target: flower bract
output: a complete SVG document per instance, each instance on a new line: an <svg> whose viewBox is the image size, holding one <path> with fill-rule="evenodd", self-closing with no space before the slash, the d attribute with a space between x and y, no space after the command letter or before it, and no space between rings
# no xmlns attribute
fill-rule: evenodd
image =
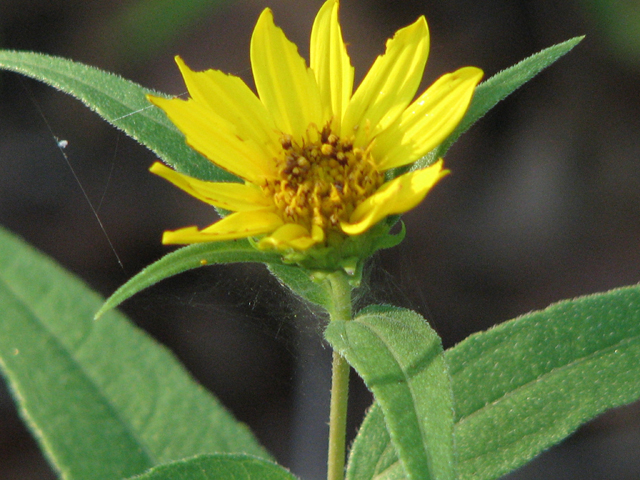
<svg viewBox="0 0 640 480"><path fill-rule="evenodd" d="M188 144L215 164L240 178L243 182L208 182L184 175L156 162L150 170L202 201L231 213L206 228L189 227L163 233L164 244L183 244L255 237L259 248L301 253L338 246L350 239L369 234L386 217L408 211L420 203L431 188L447 173L441 159L429 166L389 179L388 170L410 165L443 142L463 118L483 71L469 66L443 76L414 100L426 64L429 48L429 33L425 17L402 29L387 41L385 53L377 58L361 84L353 91L354 74L338 22L338 0L327 0L318 13L312 28L309 66L273 20L271 9L262 11L251 38L250 57L257 95L239 78L216 70L194 72L177 56L177 62L189 92L190 99L149 97L150 101L162 109L185 136Z"/></svg>

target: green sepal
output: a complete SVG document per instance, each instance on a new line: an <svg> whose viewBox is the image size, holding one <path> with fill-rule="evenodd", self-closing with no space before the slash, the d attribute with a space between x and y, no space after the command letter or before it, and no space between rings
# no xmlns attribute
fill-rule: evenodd
<svg viewBox="0 0 640 480"><path fill-rule="evenodd" d="M354 288L361 284L365 260L378 250L394 247L402 241L407 233L404 223L400 232L396 234L389 234L390 225L386 222L382 222L369 232L357 237L348 237L344 242L335 247L313 248L304 252L290 251L283 254L283 264L272 263L268 265L268 269L279 281L293 292L304 299L329 311L333 311L333 300L330 285L326 277L333 272L341 270L347 274L349 283Z"/></svg>
<svg viewBox="0 0 640 480"><path fill-rule="evenodd" d="M184 136L168 118L162 110L152 105L146 98L147 93L163 97L167 95L143 87L119 76L102 70L63 58L30 52L0 50L0 69L8 70L22 74L43 82L78 99L108 122L147 147L177 171L206 181L238 181L237 177L221 169L187 145Z"/></svg>
<svg viewBox="0 0 640 480"><path fill-rule="evenodd" d="M282 253L283 263L296 264L312 272L315 280L321 280L330 273L341 270L346 273L352 286L357 287L361 284L364 262L378 250L394 247L404 239L406 234L406 229L403 224L400 232L396 234L389 234L391 227L386 221L381 221L363 234L354 236L345 236L341 234L335 242L329 241L329 246L323 247L314 247L304 251L290 250Z"/></svg>
<svg viewBox="0 0 640 480"><path fill-rule="evenodd" d="M274 252L257 250L248 239L200 243L187 246L170 253L145 268L129 280L111 295L96 314L97 319L105 312L116 307L124 301L140 291L153 285L164 279L191 269L199 268L207 265L242 262L257 262L269 264L277 264L282 263L280 254Z"/></svg>
<svg viewBox="0 0 640 480"><path fill-rule="evenodd" d="M366 308L350 321L331 321L325 330L325 337L334 349L346 358L350 365L356 369L381 406L388 430L406 471L411 479L438 480L451 480L455 478L453 435L453 399L447 366L445 362L440 338L422 317L413 311L389 306L376 305ZM384 454L385 448L374 447L369 449Z"/></svg>
<svg viewBox="0 0 640 480"><path fill-rule="evenodd" d="M401 230L396 234L388 234L380 236L375 238L373 244L373 252L384 249L387 249L395 247L403 241L406 235L406 227L404 223L405 222L401 222ZM397 222L387 222L388 225L393 225Z"/></svg>
<svg viewBox="0 0 640 480"><path fill-rule="evenodd" d="M145 473L129 480L268 480L296 480L296 477L283 467L276 464L250 455L234 454L216 454L212 455L203 455L156 467Z"/></svg>

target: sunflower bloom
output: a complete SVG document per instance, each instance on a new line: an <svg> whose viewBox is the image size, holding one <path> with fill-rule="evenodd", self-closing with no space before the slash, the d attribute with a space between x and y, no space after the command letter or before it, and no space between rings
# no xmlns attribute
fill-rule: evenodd
<svg viewBox="0 0 640 480"><path fill-rule="evenodd" d="M424 16L386 42L386 52L377 58L359 87L353 92L353 71L338 21L338 0L327 0L318 13L311 32L310 67L275 23L270 9L263 10L252 35L250 53L257 97L240 78L214 70L194 73L178 56L176 60L191 97L186 100L149 96L151 102L164 110L173 123L183 132L189 145L220 167L243 179L243 183L206 182L176 172L158 162L150 170L202 201L232 213L206 228L189 227L163 233L164 244L182 244L257 237L259 248L298 252L341 244L346 240L366 233L389 215L400 214L414 208L446 173L440 160L428 167L387 180L385 171L413 163L445 140L465 114L482 71L469 66L443 76L413 102L429 52L429 32Z"/></svg>

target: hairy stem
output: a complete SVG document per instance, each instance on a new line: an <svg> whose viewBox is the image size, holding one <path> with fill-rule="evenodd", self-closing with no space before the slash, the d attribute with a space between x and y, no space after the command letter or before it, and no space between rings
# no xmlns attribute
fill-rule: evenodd
<svg viewBox="0 0 640 480"><path fill-rule="evenodd" d="M350 366L338 352L334 351L332 366L332 381L330 411L330 424L328 458L328 480L343 480L344 476L346 436L346 427ZM330 315L331 321L337 320L350 321L352 314L351 307L351 287L344 272L333 272L329 277L334 305Z"/></svg>

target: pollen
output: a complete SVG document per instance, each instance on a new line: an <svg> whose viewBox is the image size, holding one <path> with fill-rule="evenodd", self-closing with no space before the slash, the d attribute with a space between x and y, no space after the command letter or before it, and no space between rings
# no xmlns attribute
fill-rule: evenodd
<svg viewBox="0 0 640 480"><path fill-rule="evenodd" d="M281 156L275 159L279 177L268 181L264 187L265 193L272 197L279 212L286 221L299 224L312 231L313 227L320 227L326 234L332 230L340 233L340 222L348 221L355 208L364 200L376 192L384 181L384 174L377 169L369 148L365 149L354 147L351 139L343 139L332 133L328 125L319 132L313 124L300 144L294 141L290 135L281 135L280 142L282 147Z"/></svg>

